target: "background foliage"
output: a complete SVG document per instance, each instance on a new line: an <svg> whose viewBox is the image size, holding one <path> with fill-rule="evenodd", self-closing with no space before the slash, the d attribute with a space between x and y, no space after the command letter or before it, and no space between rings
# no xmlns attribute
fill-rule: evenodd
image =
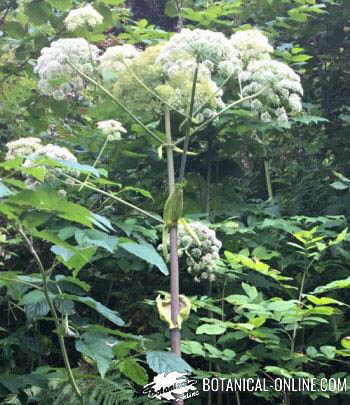
<svg viewBox="0 0 350 405"><path fill-rule="evenodd" d="M197 376L253 377L304 376L348 377L349 348L345 338L350 334L348 323L349 293L349 193L346 181L334 172L349 176L350 76L350 4L345 0L272 0L222 1L183 0L180 14L177 1L144 0L140 1L98 0L91 2L104 17L104 25L83 35L102 50L114 44L130 43L142 48L165 39L181 26L215 30L230 34L240 27L256 26L266 32L277 50L275 55L300 72L306 94L303 100L306 113L283 128L270 128L263 133L271 165L273 185L276 197L273 203L268 202L263 170L264 148L253 138L259 124L243 110L226 114L193 145L198 154L189 160L185 198L185 213L188 218L209 221L223 243L220 273L215 283L195 283L182 265L181 291L192 299L194 309L183 330L183 348L185 363L175 367L186 368L188 362ZM2 403L15 404L76 402L65 376L57 338L68 331L57 331L43 293L43 283L37 265L20 231L30 238L46 269L51 268L49 288L59 319L69 319L67 349L79 386L91 403L147 403L147 399L138 394L158 369L153 364L168 348L169 334L156 312L154 299L158 291L169 289L165 264L156 249L160 243L161 233L157 222L90 189L66 186L66 198L50 187L39 191L27 190L20 161L12 165L1 163L0 306L0 396ZM2 157L6 154L5 143L30 135L66 147L76 155L96 186L160 216L167 193L165 164L150 141L142 137L142 128L128 123L128 136L107 146L97 172L91 167L103 143L96 133L95 121L113 117L116 109L107 100L96 105L56 101L40 94L33 68L42 48L57 38L68 37L62 21L69 10L84 3L79 0L7 0L0 4L0 137ZM292 403L344 404L349 399L346 393L293 393ZM203 393L201 398L190 403L229 403L229 396L219 394L208 398ZM258 398L259 403L281 403L283 397L270 393ZM252 394L241 394L241 404L254 400ZM43 174L39 171L33 174L39 181ZM171 357L163 362L172 368Z"/></svg>

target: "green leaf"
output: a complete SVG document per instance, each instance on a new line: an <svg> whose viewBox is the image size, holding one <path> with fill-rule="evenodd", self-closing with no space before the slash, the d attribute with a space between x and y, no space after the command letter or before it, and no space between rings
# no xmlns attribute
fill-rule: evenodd
<svg viewBox="0 0 350 405"><path fill-rule="evenodd" d="M100 0L105 4L109 5L118 6L124 4L125 0Z"/></svg>
<svg viewBox="0 0 350 405"><path fill-rule="evenodd" d="M252 301L253 301L258 297L258 293L256 288L249 285L243 282L242 285L242 287L245 292L250 299Z"/></svg>
<svg viewBox="0 0 350 405"><path fill-rule="evenodd" d="M0 198L8 196L14 193L12 192L0 181Z"/></svg>
<svg viewBox="0 0 350 405"><path fill-rule="evenodd" d="M57 255L58 260L64 264L68 268L73 271L73 276L76 277L78 273L86 264L90 262L92 258L96 251L96 247L80 248L82 249L74 248L72 249L60 246L54 245L49 249Z"/></svg>
<svg viewBox="0 0 350 405"><path fill-rule="evenodd" d="M25 29L23 27L19 22L13 21L6 21L5 19L5 24L3 24L3 29L6 34L10 37L19 38L23 38L23 37L26 33Z"/></svg>
<svg viewBox="0 0 350 405"><path fill-rule="evenodd" d="M276 375L282 376L286 378L293 378L289 371L283 368L278 367L274 366L267 366L263 369L266 371Z"/></svg>
<svg viewBox="0 0 350 405"><path fill-rule="evenodd" d="M204 343L204 347L207 351L209 353L209 357L214 358L221 358L222 356L222 351L218 349L214 346L210 344L206 343Z"/></svg>
<svg viewBox="0 0 350 405"><path fill-rule="evenodd" d="M327 305L331 304L344 305L348 305L339 301L329 297L325 297L319 298L315 296L309 295L308 294L307 298L309 301L316 305Z"/></svg>
<svg viewBox="0 0 350 405"><path fill-rule="evenodd" d="M175 371L182 373L187 372L191 372L192 370L191 366L186 363L182 358L171 352L156 351L146 352L146 358L148 365L154 372L159 373L169 373Z"/></svg>
<svg viewBox="0 0 350 405"><path fill-rule="evenodd" d="M30 167L28 168L24 168L21 170L22 172L35 178L41 182L42 182L46 179L45 178L47 170L43 167Z"/></svg>
<svg viewBox="0 0 350 405"><path fill-rule="evenodd" d="M267 308L269 310L277 312L286 312L291 310L295 308L296 307L296 303L295 302L291 300L290 301L276 300L278 301L269 302Z"/></svg>
<svg viewBox="0 0 350 405"><path fill-rule="evenodd" d="M244 305L248 303L249 302L249 298L247 296L243 295L231 295L227 297L226 296L225 301L226 301L233 305Z"/></svg>
<svg viewBox="0 0 350 405"><path fill-rule="evenodd" d="M225 332L227 328L225 325L215 324L203 324L196 329L196 334L218 335L220 335L224 333Z"/></svg>
<svg viewBox="0 0 350 405"><path fill-rule="evenodd" d="M118 363L118 369L126 376L136 383L140 385L146 385L148 381L148 377L147 374L145 370L136 360L132 358L128 358L123 360Z"/></svg>
<svg viewBox="0 0 350 405"><path fill-rule="evenodd" d="M40 302L45 301L45 296L42 290L33 290L26 294L25 294L19 302L19 305L27 305L34 304ZM50 297L53 299L57 296L49 292Z"/></svg>
<svg viewBox="0 0 350 405"><path fill-rule="evenodd" d="M350 350L350 337L345 337L341 340L341 344L345 349Z"/></svg>
<svg viewBox="0 0 350 405"><path fill-rule="evenodd" d="M98 169L94 168L93 166L80 164L74 161L64 160L58 160L53 162L57 162L59 163L58 167L64 167L73 170L75 170L81 173L86 174L91 174L97 178L99 178L101 173ZM54 165L57 166L57 164Z"/></svg>
<svg viewBox="0 0 350 405"><path fill-rule="evenodd" d="M72 6L72 0L48 0L48 1L51 5L53 7L61 11L65 11L69 10Z"/></svg>
<svg viewBox="0 0 350 405"><path fill-rule="evenodd" d="M24 306L25 313L29 321L40 319L48 314L50 310L50 308L48 304L45 300L42 301L30 304Z"/></svg>
<svg viewBox="0 0 350 405"><path fill-rule="evenodd" d="M181 344L181 351L186 354L190 354L204 357L206 356L205 352L201 343L196 341L182 341Z"/></svg>
<svg viewBox="0 0 350 405"><path fill-rule="evenodd" d="M331 282L323 286L320 286L311 292L309 293L312 294L320 294L329 291L333 290L340 289L348 288L350 285L350 277L348 277L348 278Z"/></svg>
<svg viewBox="0 0 350 405"><path fill-rule="evenodd" d="M123 341L125 342L120 342L116 345L113 347L113 351L118 358L123 358L128 356L131 350L135 350L138 346L140 344L136 341Z"/></svg>
<svg viewBox="0 0 350 405"><path fill-rule="evenodd" d="M328 359L334 359L336 354L336 347L332 346L322 346L321 345L320 350Z"/></svg>
<svg viewBox="0 0 350 405"><path fill-rule="evenodd" d="M49 21L52 11L50 6L46 1L42 0L36 1L38 0L35 0L25 5L25 15L29 18L30 22L36 25L40 25L45 24Z"/></svg>
<svg viewBox="0 0 350 405"><path fill-rule="evenodd" d="M123 320L120 318L118 313L108 308L99 302L90 297L82 297L68 294L64 294L63 293L62 298L82 303L94 309L110 321L115 324L119 326L123 326L125 324Z"/></svg>
<svg viewBox="0 0 350 405"><path fill-rule="evenodd" d="M163 259L152 245L145 243L140 244L132 242L133 243L123 243L118 246L124 249L130 253L151 264L156 266L164 275L168 275L169 273L168 269Z"/></svg>
<svg viewBox="0 0 350 405"><path fill-rule="evenodd" d="M83 247L94 246L101 247L112 253L113 253L116 248L118 244L118 238L97 230L77 230L75 233L75 238L78 244Z"/></svg>
<svg viewBox="0 0 350 405"><path fill-rule="evenodd" d="M107 335L97 333L85 332L75 343L76 350L89 357L96 361L97 367L100 374L103 379L110 366L114 357L112 347L117 341Z"/></svg>
<svg viewBox="0 0 350 405"><path fill-rule="evenodd" d="M82 206L68 201L60 196L57 191L42 188L38 190L26 190L18 192L15 196L8 197L13 204L23 206L28 206L38 210L42 210L54 212L60 217L64 219L91 227L92 225L92 214L89 210Z"/></svg>

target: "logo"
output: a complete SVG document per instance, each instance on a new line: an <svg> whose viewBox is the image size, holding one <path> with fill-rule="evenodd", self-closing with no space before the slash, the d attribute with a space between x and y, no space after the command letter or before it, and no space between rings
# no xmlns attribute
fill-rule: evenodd
<svg viewBox="0 0 350 405"><path fill-rule="evenodd" d="M148 384L143 387L143 394L147 395L150 398L154 399L176 401L183 400L194 397L200 395L196 387L195 388L196 381L188 378L188 373L171 372L169 373L161 373L154 377L153 382Z"/></svg>

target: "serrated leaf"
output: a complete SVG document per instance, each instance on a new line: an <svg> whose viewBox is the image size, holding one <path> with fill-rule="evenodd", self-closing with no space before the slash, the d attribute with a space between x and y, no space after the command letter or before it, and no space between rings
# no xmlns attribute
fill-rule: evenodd
<svg viewBox="0 0 350 405"><path fill-rule="evenodd" d="M138 243L133 242L131 243L121 243L119 246L128 252L153 265L157 267L164 275L168 275L169 273L168 269L163 259L160 255L152 245L146 243L142 243L138 244Z"/></svg>
<svg viewBox="0 0 350 405"><path fill-rule="evenodd" d="M90 297L84 297L67 294L62 294L62 298L82 303L88 306L93 309L94 309L110 321L118 326L122 326L125 324L123 320L119 317L119 314L115 311L108 308L99 302Z"/></svg>
<svg viewBox="0 0 350 405"><path fill-rule="evenodd" d="M348 277L348 278L331 282L323 286L320 286L311 292L309 293L312 294L318 294L333 290L347 288L350 286L350 277Z"/></svg>
<svg viewBox="0 0 350 405"><path fill-rule="evenodd" d="M181 344L181 351L186 354L190 354L204 357L206 356L205 352L201 343L196 341L182 341Z"/></svg>
<svg viewBox="0 0 350 405"><path fill-rule="evenodd" d="M175 371L182 373L187 372L191 372L192 370L191 366L187 364L187 362L180 357L174 353L170 352L156 351L146 352L146 359L149 366L154 372L159 373L169 373Z"/></svg>
<svg viewBox="0 0 350 405"><path fill-rule="evenodd" d="M78 244L83 247L94 246L101 247L112 253L113 253L116 248L118 244L118 238L97 230L75 230L75 238Z"/></svg>
<svg viewBox="0 0 350 405"><path fill-rule="evenodd" d="M273 374L285 377L286 378L293 378L292 374L287 370L286 369L274 366L267 366L263 369L266 371Z"/></svg>
<svg viewBox="0 0 350 405"><path fill-rule="evenodd" d="M110 366L114 357L112 347L117 341L107 335L97 333L85 332L75 343L76 350L89 357L96 361L97 367L100 374L103 379Z"/></svg>
<svg viewBox="0 0 350 405"><path fill-rule="evenodd" d="M226 331L227 327L223 325L215 324L203 324L196 329L196 334L218 335L220 335L224 333Z"/></svg>
<svg viewBox="0 0 350 405"><path fill-rule="evenodd" d="M132 358L128 358L123 360L118 363L118 369L126 376L136 383L140 385L146 385L148 381L148 377L147 374L145 370L136 360Z"/></svg>

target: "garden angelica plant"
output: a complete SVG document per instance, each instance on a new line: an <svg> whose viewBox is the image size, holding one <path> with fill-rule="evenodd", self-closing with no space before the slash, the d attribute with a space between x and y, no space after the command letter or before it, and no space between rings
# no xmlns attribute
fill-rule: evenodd
<svg viewBox="0 0 350 405"><path fill-rule="evenodd" d="M125 127L130 131L133 124L137 124L141 132L149 141L161 158L166 150L168 188L169 192L163 222L164 232L170 234L171 321L169 325L171 332L171 344L173 352L180 356L180 325L179 278L178 224L182 217L182 183L186 176L187 157L196 152L190 151L191 142L200 137L202 131L226 112L236 107L247 108L263 121L288 121L288 115L300 112L302 90L299 77L290 67L272 58L273 48L264 34L256 29L235 32L229 39L222 33L198 29L193 30L183 29L169 40L141 50L129 44L111 47L101 54L97 48L82 38L67 38L54 41L48 48L44 48L35 68L39 78L39 89L44 94L60 100L79 100L94 104L100 101L102 96L107 97L116 105L115 112L97 125L108 139L117 126L118 138ZM81 24L92 27L101 21L91 9L78 12L71 12L66 19L67 27L72 30ZM214 275L201 271L201 278L214 280ZM180 156L178 175L175 166L175 154ZM79 186L92 187L87 180ZM209 253L218 258L217 250ZM196 224L191 232L196 233ZM198 251L203 241L199 240ZM219 248L219 240L215 247Z"/></svg>

